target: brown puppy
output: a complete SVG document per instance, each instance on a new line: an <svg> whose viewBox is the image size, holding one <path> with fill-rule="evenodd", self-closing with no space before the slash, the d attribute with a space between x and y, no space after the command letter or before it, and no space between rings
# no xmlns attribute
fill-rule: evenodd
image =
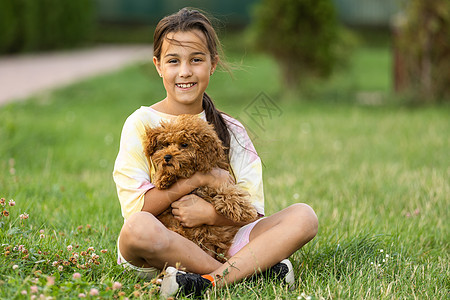
<svg viewBox="0 0 450 300"><path fill-rule="evenodd" d="M229 166L221 140L219 139L213 126L195 115L180 115L177 119L171 122L162 122L160 127L153 128L147 127L143 145L145 154L154 165L156 172L152 179L155 186L160 189L167 189L180 178L188 178L198 171L207 173L216 167L228 170ZM191 228L182 226L180 222L173 217L170 207L157 217L169 230L176 232L194 242L216 259L223 262L234 236L240 227L234 226L213 226L205 225ZM216 189L206 186L195 189L192 193L211 203L218 213L235 222L249 222L257 219L257 213L249 199L249 194L234 184L225 184Z"/></svg>

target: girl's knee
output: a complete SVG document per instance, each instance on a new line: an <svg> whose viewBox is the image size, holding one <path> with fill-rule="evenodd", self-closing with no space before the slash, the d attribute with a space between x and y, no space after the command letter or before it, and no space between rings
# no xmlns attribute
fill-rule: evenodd
<svg viewBox="0 0 450 300"><path fill-rule="evenodd" d="M296 225L298 229L303 231L307 233L310 238L311 239L315 237L318 231L318 220L317 216L314 211L309 205L302 203L297 203L288 207L291 213L291 222Z"/></svg>
<svg viewBox="0 0 450 300"><path fill-rule="evenodd" d="M140 250L144 249L148 252L157 252L165 249L168 245L169 241L166 233L167 229L151 214L146 212L138 212L129 217L123 225L120 235L120 240L121 246L124 242L129 247L135 250Z"/></svg>

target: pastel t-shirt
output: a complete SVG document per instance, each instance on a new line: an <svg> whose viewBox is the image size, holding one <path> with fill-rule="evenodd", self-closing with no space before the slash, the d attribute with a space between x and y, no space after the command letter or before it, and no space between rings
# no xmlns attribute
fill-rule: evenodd
<svg viewBox="0 0 450 300"><path fill-rule="evenodd" d="M145 135L145 126L155 127L159 126L161 120L171 120L178 117L159 112L152 108L143 106L128 117L122 129L119 152L114 165L113 177L116 184L118 196L121 206L122 214L125 220L134 213L141 211L144 204L144 196L147 191L155 187L150 181L154 171L144 153L142 140ZM230 143L230 164L237 183L240 187L249 192L251 196L251 202L260 215L264 215L264 199L261 161L245 129L240 122L226 115L223 115L229 129L231 138ZM206 121L206 116L204 112L197 115Z"/></svg>

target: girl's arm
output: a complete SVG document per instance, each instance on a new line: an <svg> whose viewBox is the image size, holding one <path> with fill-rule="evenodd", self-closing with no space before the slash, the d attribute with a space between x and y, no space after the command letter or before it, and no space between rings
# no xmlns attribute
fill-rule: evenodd
<svg viewBox="0 0 450 300"><path fill-rule="evenodd" d="M144 204L141 211L151 212L154 216L157 216L167 209L173 202L177 200L183 196L188 194L201 185L201 174L195 173L191 178L185 179L180 179L167 189L162 190L155 188L149 190L145 193L144 200Z"/></svg>
<svg viewBox="0 0 450 300"><path fill-rule="evenodd" d="M174 202L191 192L198 187L208 185L208 186L217 187L224 182L233 182L233 178L228 171L218 168L214 168L210 173L204 173L198 172L188 179L180 179L169 188L162 190L155 188L150 189L145 193L144 200L144 204L141 211L146 211L151 213L156 216L160 214L164 211Z"/></svg>

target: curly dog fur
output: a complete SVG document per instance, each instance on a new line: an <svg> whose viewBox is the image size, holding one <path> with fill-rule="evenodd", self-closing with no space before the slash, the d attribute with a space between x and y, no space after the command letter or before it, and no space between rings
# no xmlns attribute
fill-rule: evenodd
<svg viewBox="0 0 450 300"><path fill-rule="evenodd" d="M189 115L182 115L172 122L161 122L161 126L154 128L147 127L144 142L144 148L145 154L154 164L156 171L153 184L160 189L167 189L180 178L189 178L196 172L208 172L217 167L228 170L229 166L221 140L219 139L213 126L197 116ZM173 217L170 207L157 217L167 228L183 236L192 241L218 260L223 261L232 242L234 236L240 227L235 226L213 226L205 225L191 228L182 226L180 222ZM219 188L215 189L207 186L199 187L192 192L212 204L218 213L235 222L250 222L257 218L257 211L251 204L248 193L234 184L224 184Z"/></svg>

